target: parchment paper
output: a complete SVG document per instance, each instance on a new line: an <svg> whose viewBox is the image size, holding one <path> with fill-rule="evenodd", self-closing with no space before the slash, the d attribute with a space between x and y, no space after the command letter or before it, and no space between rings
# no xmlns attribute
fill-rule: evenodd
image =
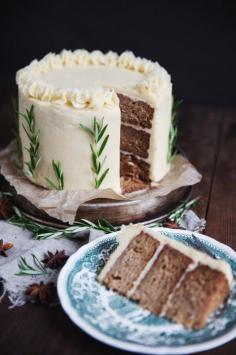
<svg viewBox="0 0 236 355"><path fill-rule="evenodd" d="M0 152L0 171L11 186L13 186L18 194L23 196L38 208L44 211L50 216L71 224L74 223L78 207L85 202L97 198L115 199L119 200L128 199L132 199L132 194L124 196L116 193L113 189L96 190L60 191L52 190L48 190L42 187L32 184L16 164L15 145L12 141L5 149ZM201 180L201 176L192 164L187 159L180 155L177 155L172 162L170 170L166 176L156 185L157 191L156 196L164 196L168 194L172 191L184 186L194 185ZM137 198L137 194L135 192L135 198Z"/></svg>

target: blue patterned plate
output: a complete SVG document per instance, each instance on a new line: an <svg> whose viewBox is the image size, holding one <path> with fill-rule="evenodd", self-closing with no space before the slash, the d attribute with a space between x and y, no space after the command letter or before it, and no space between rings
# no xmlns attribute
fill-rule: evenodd
<svg viewBox="0 0 236 355"><path fill-rule="evenodd" d="M187 354L216 347L236 337L236 285L235 283L227 304L213 315L204 329L197 331L188 330L161 317L158 317L143 309L133 302L107 289L96 281L96 276L103 266L110 254L117 246L116 233L111 233L84 246L71 256L59 275L58 284L58 292L62 306L74 323L93 337L109 345L129 351L140 352L148 354ZM209 237L196 233L160 228L155 228L170 238L179 240L186 244L206 251L215 257L224 259L230 263L235 277L236 275L236 253L230 248Z"/></svg>

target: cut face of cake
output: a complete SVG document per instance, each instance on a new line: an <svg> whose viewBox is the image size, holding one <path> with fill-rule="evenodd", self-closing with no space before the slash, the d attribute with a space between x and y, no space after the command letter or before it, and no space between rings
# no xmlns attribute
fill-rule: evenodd
<svg viewBox="0 0 236 355"><path fill-rule="evenodd" d="M65 51L59 54L49 54L39 61L35 60L17 73L17 82L19 91L20 135L22 146L24 172L34 183L50 189L85 190L111 188L117 192L121 192L121 182L128 187L129 179L133 179L141 187L160 181L169 170L170 162L169 158L172 99L172 85L168 73L156 62L137 57L131 52L125 52L120 55L113 52L103 53L99 51L89 52L85 50ZM57 169L63 176L63 183L59 184Z"/></svg>
<svg viewBox="0 0 236 355"><path fill-rule="evenodd" d="M216 259L204 253L189 247L180 242L169 238L142 225L131 225L122 229L118 237L119 246L111 255L98 277L99 281L109 288L137 302L143 307L157 315L163 316L188 328L199 329L204 327L210 314L216 310L228 297L233 281L231 268L225 261Z"/></svg>

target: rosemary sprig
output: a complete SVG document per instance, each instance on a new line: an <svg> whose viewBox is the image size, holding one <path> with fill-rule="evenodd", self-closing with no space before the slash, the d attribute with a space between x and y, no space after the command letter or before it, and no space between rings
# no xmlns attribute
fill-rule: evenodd
<svg viewBox="0 0 236 355"><path fill-rule="evenodd" d="M172 212L168 214L163 222L157 223L155 223L148 226L151 228L157 227L161 227L165 226L165 222L168 221L170 221L176 223L178 226L181 221L181 220L188 210L196 204L201 198L201 196L199 196L189 201L185 201L181 203L179 207L178 207Z"/></svg>
<svg viewBox="0 0 236 355"><path fill-rule="evenodd" d="M32 256L33 266L28 263L26 259L26 258L21 256L20 259L19 264L18 262L19 272L15 275L19 276L28 275L32 276L33 275L44 275L48 274L48 272L41 261L33 254L31 254Z"/></svg>
<svg viewBox="0 0 236 355"><path fill-rule="evenodd" d="M30 142L30 146L29 148L25 147L29 154L30 159L27 163L26 161L25 163L28 169L27 173L30 177L34 177L36 169L41 159L39 151L39 130L37 130L36 125L34 111L34 107L35 106L31 105L30 109L26 109L26 113L25 114L21 113L18 114L23 117L25 120L27 124L27 129L23 123L23 127L28 137Z"/></svg>
<svg viewBox="0 0 236 355"><path fill-rule="evenodd" d="M64 175L61 167L61 163L56 161L52 160L52 165L53 169L57 182L55 183L48 178L45 178L46 182L47 180L48 185L54 189L59 190L63 190L64 188Z"/></svg>
<svg viewBox="0 0 236 355"><path fill-rule="evenodd" d="M176 100L173 98L172 112L171 119L171 123L169 135L168 148L167 162L170 163L173 159L175 155L175 146L177 139L177 135L178 131L177 122L178 117L177 110L180 105L182 102L182 100Z"/></svg>
<svg viewBox="0 0 236 355"><path fill-rule="evenodd" d="M63 229L58 229L50 227L44 226L29 219L25 214L21 212L18 208L14 207L15 216L9 219L10 223L31 231L33 234L34 239L40 240L51 239L56 239L64 237L68 237L72 238L76 236L79 232L91 229L102 231L108 233L115 231L115 229L107 220L103 219L98 220L96 224L89 221L85 219L81 219L80 221L73 224L73 225Z"/></svg>
<svg viewBox="0 0 236 355"><path fill-rule="evenodd" d="M201 197L197 197L189 201L185 202L184 202L173 212L168 215L168 219L177 223L179 223L188 210L192 207L198 202Z"/></svg>
<svg viewBox="0 0 236 355"><path fill-rule="evenodd" d="M19 161L21 161L22 157L22 146L19 131L19 116L18 105L18 101L16 97L12 97L11 99L13 114L14 124L13 133L15 137L16 146L16 150Z"/></svg>
<svg viewBox="0 0 236 355"><path fill-rule="evenodd" d="M109 171L109 168L102 172L102 167L105 161L106 157L106 155L102 161L101 160L101 156L106 146L108 141L109 135L104 136L105 133L107 129L107 123L104 127L104 123L103 120L99 123L95 116L94 118L92 130L90 128L80 123L80 127L86 132L90 135L91 135L94 141L94 144L90 144L91 151L92 155L92 166L91 168L95 175L95 188L98 189L104 180L107 175Z"/></svg>

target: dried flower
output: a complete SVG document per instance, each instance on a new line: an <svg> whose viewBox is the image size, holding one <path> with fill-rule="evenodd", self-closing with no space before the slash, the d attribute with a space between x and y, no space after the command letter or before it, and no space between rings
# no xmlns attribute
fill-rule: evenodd
<svg viewBox="0 0 236 355"><path fill-rule="evenodd" d="M62 267L65 263L67 261L68 257L65 253L65 250L58 251L58 250L54 253L53 253L49 251L48 252L44 254L44 258L42 261L44 264L46 268L56 269Z"/></svg>
<svg viewBox="0 0 236 355"><path fill-rule="evenodd" d="M8 250L12 248L13 247L13 243L10 242L4 243L2 239L0 241L0 255L5 256L3 257L8 257L8 256L6 252Z"/></svg>
<svg viewBox="0 0 236 355"><path fill-rule="evenodd" d="M28 286L26 290L26 294L28 298L28 301L39 302L37 303L53 305L57 302L57 295L56 288L53 282L51 282L44 284L44 282L39 282L41 283L35 283Z"/></svg>

